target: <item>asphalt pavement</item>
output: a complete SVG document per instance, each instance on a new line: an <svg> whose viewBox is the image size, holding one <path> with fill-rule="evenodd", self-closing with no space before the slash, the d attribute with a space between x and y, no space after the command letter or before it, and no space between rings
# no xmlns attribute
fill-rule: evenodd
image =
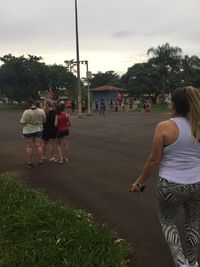
<svg viewBox="0 0 200 267"><path fill-rule="evenodd" d="M118 233L119 237L125 239L132 244L134 250L134 254L130 256L130 266L151 267L174 267L169 250L165 242L159 222L157 208L157 203L155 189L155 185L157 178L156 173L148 182L145 192L141 193L139 196L129 192L130 187L136 178L142 168L151 146L151 142L155 125L160 121L169 117L169 115L163 114L154 114L147 116L141 113L109 113L104 117L97 114L80 118L72 116L72 126L70 134L70 145L71 161L62 165L54 163L47 162L42 166L36 166L30 169L26 166L25 143L22 135L22 131L19 121L23 111L0 111L0 171L11 175L17 179L26 183L33 188L39 189L46 194L52 199L59 199L79 209L83 209L93 214L95 221L108 224L111 229L115 229Z"/></svg>

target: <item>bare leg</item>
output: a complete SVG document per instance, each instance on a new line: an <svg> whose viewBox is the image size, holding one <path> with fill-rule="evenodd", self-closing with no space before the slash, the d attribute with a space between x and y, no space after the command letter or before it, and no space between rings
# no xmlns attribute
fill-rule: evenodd
<svg viewBox="0 0 200 267"><path fill-rule="evenodd" d="M54 159L55 145L55 139L50 139L49 142L49 160L50 160Z"/></svg>
<svg viewBox="0 0 200 267"><path fill-rule="evenodd" d="M34 145L33 138L27 138L26 141L26 146L27 158L27 162L28 164L32 164L33 152L33 147Z"/></svg>
<svg viewBox="0 0 200 267"><path fill-rule="evenodd" d="M41 138L34 138L34 143L38 159L38 163L42 163L43 161L43 152Z"/></svg>
<svg viewBox="0 0 200 267"><path fill-rule="evenodd" d="M44 140L42 145L43 153L43 159L46 159L46 155L48 143L48 141Z"/></svg>
<svg viewBox="0 0 200 267"><path fill-rule="evenodd" d="M66 162L69 158L69 137L68 136L64 136L63 138L64 150L64 157L66 160Z"/></svg>
<svg viewBox="0 0 200 267"><path fill-rule="evenodd" d="M57 141L57 145L58 155L58 159L61 161L63 161L62 148L62 138L58 138Z"/></svg>

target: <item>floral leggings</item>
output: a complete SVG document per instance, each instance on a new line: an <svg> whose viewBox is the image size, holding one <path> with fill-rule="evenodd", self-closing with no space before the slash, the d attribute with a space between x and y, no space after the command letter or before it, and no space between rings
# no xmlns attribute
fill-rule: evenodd
<svg viewBox="0 0 200 267"><path fill-rule="evenodd" d="M170 248L176 267L183 265L186 261L186 257L188 260L190 265L195 265L198 255L200 236L199 230L200 214L200 183L190 184L185 185L172 182L160 177L156 187L158 198L159 203L160 219L161 224L165 238ZM184 232L186 241L187 249L187 257L184 255L178 231L175 222L176 217L177 213L182 206L184 210Z"/></svg>

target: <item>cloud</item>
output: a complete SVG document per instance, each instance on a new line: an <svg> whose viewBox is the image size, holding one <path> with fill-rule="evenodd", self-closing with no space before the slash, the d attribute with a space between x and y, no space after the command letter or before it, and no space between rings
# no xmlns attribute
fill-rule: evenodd
<svg viewBox="0 0 200 267"><path fill-rule="evenodd" d="M122 31L118 31L113 34L114 38L120 39L124 39L131 38L131 37L136 35L139 33L136 31L132 31L124 30L120 30Z"/></svg>

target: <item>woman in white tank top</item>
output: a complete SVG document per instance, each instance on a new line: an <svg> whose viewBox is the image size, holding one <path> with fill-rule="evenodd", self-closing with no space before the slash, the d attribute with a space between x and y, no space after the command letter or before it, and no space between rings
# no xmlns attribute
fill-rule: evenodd
<svg viewBox="0 0 200 267"><path fill-rule="evenodd" d="M200 90L190 86L177 89L172 93L171 106L173 114L173 118L169 120L160 122L156 127L153 139L152 148L148 159L145 164L143 169L136 181L132 186L131 191L139 193L143 188L145 183L157 167L159 167L159 178L156 189L158 197L160 220L163 232L170 248L174 262L176 267L199 267L197 262L198 258L200 238L199 224L200 220ZM175 222L175 218L177 214L182 206L184 210L184 233L186 240L187 250L185 255L182 248L179 234Z"/></svg>

